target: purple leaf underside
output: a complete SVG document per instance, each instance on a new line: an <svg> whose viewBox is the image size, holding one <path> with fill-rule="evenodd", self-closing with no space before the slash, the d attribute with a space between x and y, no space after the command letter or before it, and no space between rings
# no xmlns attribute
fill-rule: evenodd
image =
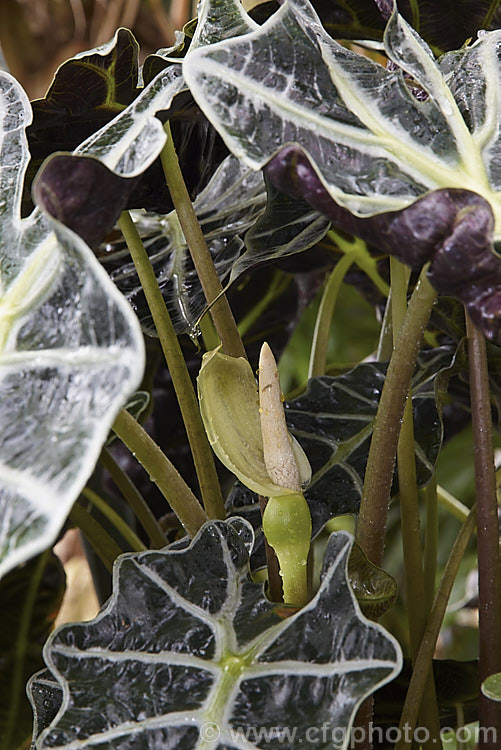
<svg viewBox="0 0 501 750"><path fill-rule="evenodd" d="M475 323L490 340L501 346L501 259L493 251L494 216L489 203L477 193L464 189L439 189L426 194L404 209L364 218L357 217L337 204L330 196L304 153L298 146L288 145L265 167L269 179L279 190L304 200L332 220L337 227L366 241L400 260L416 271L429 262L428 279L439 293L459 298Z"/></svg>

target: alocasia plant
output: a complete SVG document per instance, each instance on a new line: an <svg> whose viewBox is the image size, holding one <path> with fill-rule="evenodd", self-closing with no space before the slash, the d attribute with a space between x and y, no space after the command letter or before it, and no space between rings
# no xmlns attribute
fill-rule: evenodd
<svg viewBox="0 0 501 750"><path fill-rule="evenodd" d="M385 51L400 71L392 71L337 44L324 31L308 0L289 0L261 29L189 53L182 69L193 94L232 150L254 168L261 168L285 143L296 142L308 153L324 185L339 204L360 216L400 209L426 191L444 187L468 188L482 194L491 204L496 217L501 209L495 165L492 161L496 145L497 100L487 93L496 87L498 74L495 55L498 32L483 35L473 46L453 55L454 68L447 57L439 66L428 48L397 13L392 15L385 32ZM418 101L406 85L399 68L410 74L429 96L425 101ZM289 39L293 39L297 55L288 55ZM481 82L473 73L482 69Z"/></svg>
<svg viewBox="0 0 501 750"><path fill-rule="evenodd" d="M310 379L307 391L296 399L284 403L289 429L302 446L311 463L312 475L305 489L305 495L310 504L313 536L318 535L328 520L339 515L358 512L369 445L386 367L379 364L365 363L340 376L325 376ZM228 496L227 509L229 514L246 517L257 531L261 525L261 517L256 493L266 494L266 484L258 481L259 474L256 467L250 468L254 455L251 436L256 434L256 422L251 419L258 405L248 396L243 399L241 390L244 377L229 377L229 369L244 369L243 363L230 359L224 386L225 358L221 355L215 355L203 365L199 378L202 408L211 442L216 443L226 421L231 421L232 429L226 431L226 445L215 447L216 452L242 481L235 484ZM446 369L451 359L451 350L444 348L434 350L428 361L424 354L418 361L418 370L413 381L417 479L420 486L427 484L432 476L441 441L442 428L436 402L440 396L435 391L436 375ZM252 559L253 568L265 564L261 537L258 533ZM215 387L224 397L225 409L220 409L211 391ZM232 465L236 455L242 456L242 466ZM211 400L213 409L209 410L205 405L204 396Z"/></svg>
<svg viewBox="0 0 501 750"><path fill-rule="evenodd" d="M431 47L437 53L452 49L460 48L467 39L475 35L478 29L497 28L496 15L499 19L499 0L481 0L474 2L467 0L443 0L438 7L432 0L399 0L398 5L399 12ZM349 4L341 0L333 0L329 3L322 0L314 0L313 5L327 31L334 39L382 40L386 20L390 17L394 5L393 0L350 0Z"/></svg>
<svg viewBox="0 0 501 750"><path fill-rule="evenodd" d="M26 95L14 78L2 73L0 80L0 215L1 303L0 366L1 370L0 405L0 570L1 574L53 543L79 493L91 473L115 415L126 398L139 384L143 367L143 344L136 318L82 240L66 228L49 220L38 208L26 219L19 217L24 174L29 157L24 129L30 123L31 111Z"/></svg>
<svg viewBox="0 0 501 750"><path fill-rule="evenodd" d="M467 284L469 276L462 239L452 254L463 273L462 289L452 288L474 311L473 297L479 298L477 320L492 338L497 339L497 280L493 290L490 274L500 266L490 255L490 243L501 236L501 207L496 156L498 149L498 98L499 72L496 52L500 32L485 33L470 47L448 54L437 63L428 47L396 11L390 18L384 36L385 52L398 69L392 71L336 43L324 30L308 0L289 0L258 31L193 51L182 66L192 94L235 154L255 169L264 167L282 147L292 143L301 148L311 165L312 178L287 176L278 184L285 190L286 182L300 194L317 208L343 223L338 206L361 218L401 210L423 194L440 188L457 189L459 206L448 224L469 203L464 190L476 191L490 205L480 202L463 230L480 249L472 267L472 285ZM409 74L427 95L418 99L405 81L402 70ZM388 228L385 222L374 239L384 244ZM289 39L293 39L297 55L289 56ZM489 265L489 273L476 278L483 265ZM333 201L322 200L322 188ZM297 165L305 173L309 167Z"/></svg>
<svg viewBox="0 0 501 750"><path fill-rule="evenodd" d="M309 739L308 730L328 723L330 748L344 747L357 705L369 691L393 678L402 667L399 645L379 626L362 617L345 576L350 539L344 532L332 536L326 553L319 591L308 605L293 615L266 600L262 586L249 579L248 561L254 535L248 523L240 520L207 524L187 548L122 556L115 567L113 596L95 621L62 627L47 641L45 659L62 689L61 707L53 723L39 735L38 748L109 747L137 746L187 749L273 747L282 736L285 747L295 747ZM43 674L40 681L35 676L30 688L32 695L45 688ZM314 704L304 698L314 694Z"/></svg>
<svg viewBox="0 0 501 750"><path fill-rule="evenodd" d="M60 69L47 99L34 106L38 121L28 134L52 154L33 184L37 210L21 220L21 193L29 190L33 175L24 180L29 154L23 130L30 122L29 104L10 76L1 77L0 183L3 405L0 428L5 567L50 546L92 470L118 411L139 384L144 355L137 317L147 334L158 334L174 381L185 362L169 360L178 331L197 337L201 324L205 350L216 348L214 329L200 315L217 294L208 294L206 282L215 265L223 280L256 296L250 319L260 318L265 302L244 275L320 244L335 282L363 251L384 296L389 292L369 252L391 255L391 291L376 362L364 362L333 377L317 362L304 392L285 402L287 447L292 431L314 468L309 486L280 484L262 439L255 377L232 317L214 319L224 352L207 354L200 375L200 406L209 439L226 467L255 492L280 501L300 497L307 512L293 529L280 521L264 526L284 573L297 531L302 547L296 556L304 568L299 609L280 603L272 557L268 554L268 589L254 579L264 562L262 525L255 495L236 484L226 498L230 515L249 514L256 535L242 517L223 521L223 504L200 507L194 493L132 415L122 411L114 424L116 433L138 457L190 532L164 549L121 555L115 564L113 594L92 622L64 626L51 635L43 653L48 669L31 679L36 747L272 748L309 746L311 727L338 729L323 739L326 749L346 748L357 709L366 696L395 676L402 663L399 644L378 625L364 620L356 601L375 619L395 599L395 582L377 566L363 524L383 528L377 540L381 557L390 492L399 492L407 583L410 653L415 666L401 721L415 726L418 709L436 739L440 728L432 681L425 681L448 593L473 524L471 512L452 551L433 607L437 558L433 538L435 464L442 439L441 415L449 373L462 370L448 339L434 329L420 357L421 339L437 291L459 297L473 319L494 342L501 342L501 270L491 242L501 239L497 30L491 31L437 60L417 29L437 53L495 19L496 2L481 2L472 14L463 1L454 33L443 33L443 14L423 0L401 5L412 28L389 2L325 3L288 0L275 13L271 3L249 15L236 0L207 0L173 47L159 50L138 70L133 36L122 30L110 43L75 58ZM100 459L158 547L168 540L121 468L105 449ZM77 72L85 84L67 111L68 154L53 154L53 111L74 100L67 86ZM389 16L379 63L333 40L344 23L347 38L381 38L382 17ZM99 552L107 563L123 549L144 549L144 545L119 516L107 513L125 540ZM472 398L476 436L488 435L488 397L473 377ZM344 532L327 537L323 527L342 513L359 514L356 546ZM422 565L417 494L424 485L427 499L427 545ZM190 187L182 196L175 184L171 131ZM479 599L493 615L483 643L495 654L496 612L483 588ZM406 273L395 257L421 272L406 315ZM497 559L480 534L496 525L479 523L480 577L487 581L485 558ZM98 471L84 495L107 512ZM315 252L302 257L303 268L311 263L311 289L319 283ZM480 678L500 670L481 648ZM483 447L477 449L485 475L493 479L493 462ZM312 292L297 274L299 305L308 303ZM311 514L316 578L307 562ZM482 354L470 349L470 371L482 370ZM322 320L332 288L327 283L316 321ZM397 481L391 481L402 419ZM183 412L189 392L175 387ZM203 228L195 242L189 226L197 226L197 215ZM469 343L480 335L467 318ZM82 239L89 243L116 285L108 277ZM203 266L199 261L205 240L210 247ZM152 365L141 388L152 388ZM413 409L403 407L411 385ZM200 456L200 434L190 449ZM163 183L160 155L171 195ZM117 287L135 307L136 318ZM201 135L193 154L193 132ZM170 413L160 416L170 430ZM455 514L468 512L456 502Z"/></svg>
<svg viewBox="0 0 501 750"><path fill-rule="evenodd" d="M289 255L303 251L323 238L331 223L304 202L279 193L270 185L266 186L262 173L254 171L232 156L228 156L215 172L208 184L194 201L194 207L222 283L231 284L247 272L264 263L269 264ZM101 161L60 154L46 161L34 184L35 200L47 211L78 233L93 247L98 247L100 242L110 231L135 188L135 177L124 178L107 169ZM189 256L188 248L175 211L165 214L135 211L133 219L146 248L177 332L192 334L206 304L200 281ZM97 253L100 260L121 292L126 296L136 311L145 332L154 334L151 318L132 260L126 261L129 252L121 237ZM107 144L120 148L120 129L108 129Z"/></svg>

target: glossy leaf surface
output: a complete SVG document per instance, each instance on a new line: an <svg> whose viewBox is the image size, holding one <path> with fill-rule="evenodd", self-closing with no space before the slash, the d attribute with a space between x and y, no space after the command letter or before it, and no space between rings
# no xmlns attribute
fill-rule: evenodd
<svg viewBox="0 0 501 750"><path fill-rule="evenodd" d="M42 669L31 677L27 684L26 688L28 697L32 707L33 719L32 748L34 747L35 741L44 729L50 726L61 706L63 697L63 692L60 684L54 677L48 669Z"/></svg>
<svg viewBox="0 0 501 750"><path fill-rule="evenodd" d="M175 30L175 42L173 46L161 49L147 58L142 69L143 78L147 84L164 68L171 62L179 63L189 52L195 48L215 43L224 39L248 33L256 29L257 25L247 14L240 3L226 5L215 0L209 0L199 10L199 16L189 21L183 28L182 32Z"/></svg>
<svg viewBox="0 0 501 750"><path fill-rule="evenodd" d="M190 49L190 55L194 49L214 44L222 40L242 36L257 30L259 26L245 11L241 3L237 2L226 3L219 0L208 0L203 4L199 6L197 26L194 36Z"/></svg>
<svg viewBox="0 0 501 750"><path fill-rule="evenodd" d="M29 157L24 130L31 118L30 104L20 86L7 73L0 76L0 258L1 264L0 373L0 574L52 544L80 490L92 471L118 409L139 383L143 366L143 344L137 320L82 240L65 228L48 220L39 210L21 221L20 206L24 173Z"/></svg>
<svg viewBox="0 0 501 750"><path fill-rule="evenodd" d="M361 699L399 673L402 658L396 641L379 626L362 617L346 579L346 564L351 542L346 532L332 535L325 555L320 588L311 603L284 620L278 607L264 598L263 585L251 582L248 573L248 559L254 536L248 524L237 518L230 523L216 522L206 524L188 548L120 556L114 570L114 594L95 621L61 627L48 641L44 654L50 670L63 687L62 708L52 724L38 737L37 748L69 748L84 742L86 747L135 747L186 750L206 748L208 744L216 750L246 750L250 747L273 748L278 734L295 731L285 746L299 749L306 741L308 728L327 722L333 734L324 747L338 750L346 744L334 728L348 729ZM252 731L270 732L268 739L252 741Z"/></svg>
<svg viewBox="0 0 501 750"><path fill-rule="evenodd" d="M185 75L195 97L233 152L256 170L268 163L267 176L281 190L304 199L343 228L367 239L415 267L431 261L430 281L439 292L460 297L474 321L491 340L501 343L501 262L492 252L492 241L501 238L501 211L499 159L499 59L496 51L501 39L501 31L487 32L472 45L448 54L437 62L427 46L398 13L392 14L385 33L385 51L397 69L392 71L335 43L324 31L308 0L290 0L256 32L194 52L184 64ZM415 97L404 79L403 72L411 76L425 96ZM287 49L291 38L299 54L291 59Z"/></svg>
<svg viewBox="0 0 501 750"><path fill-rule="evenodd" d="M426 101L418 101L409 90L400 70L392 71L335 43L326 33L308 0L289 0L258 31L192 52L182 66L191 92L233 153L255 169L262 168L284 144L297 143L306 153L325 188L338 203L358 215L370 215L403 208L425 192L439 188L468 188L481 194L492 205L496 220L496 236L501 237L501 207L495 158L499 116L497 96L480 95L479 105L475 105L477 91L498 91L499 67L496 51L501 32L489 32L464 52L460 66L441 68L426 45L397 13L390 18L385 35L385 50L392 61L412 76L428 95ZM474 116L485 105L482 117ZM293 43L296 55L289 55Z"/></svg>
<svg viewBox="0 0 501 750"><path fill-rule="evenodd" d="M32 209L30 190L32 181L43 160L52 153L59 151L71 151L92 133L98 130L129 105L140 91L137 86L138 70L138 46L132 34L124 29L120 29L111 41L93 50L78 54L58 68L53 81L44 98L33 101L33 120L27 129L31 158L28 166L23 201L23 215L27 215Z"/></svg>
<svg viewBox="0 0 501 750"><path fill-rule="evenodd" d="M266 169L268 178L280 189L290 191L292 195L305 197L315 207L331 219L337 227L362 238L417 270L424 264L429 263L428 278L437 291L443 294L457 296L466 307L472 319L489 339L501 344L501 261L492 246L494 223L491 207L481 196L468 190L446 189L434 191L420 198L402 210L361 218L349 213L330 197L303 153L295 146L287 146L270 163Z"/></svg>
<svg viewBox="0 0 501 750"><path fill-rule="evenodd" d="M200 175L187 171L184 156L188 156L192 165L197 161L188 134L196 135L196 150L207 167L203 179L208 177L222 148L212 143L209 124L205 121L207 134L198 120L205 120L192 101L180 104L181 98L188 96L179 64L168 60L169 50L158 50L158 72L143 89L136 88L134 100L112 120L90 136L74 150L74 155L92 155L95 159L89 160L58 154L47 161L37 179L36 194L46 209L85 238L95 247L112 226L122 207L141 204L137 194L145 195L152 181L144 170L151 168L165 141L162 125L155 115L174 106L171 124L188 187L200 185ZM262 177L234 158L225 159L194 204L222 282L232 281L250 268L307 248L323 235L329 223L302 201L296 201L286 196L270 198L263 222L249 238L246 252L246 232L253 227L264 209L266 195ZM178 332L192 332L205 307L205 299L175 214L139 214L135 216L137 226L149 253L161 288ZM117 243L105 247L100 253L100 258L120 290L126 295L135 309L147 333L154 334L149 312L133 265L123 244ZM244 34L258 28L237 5L226 11L224 4L210 3L204 7L190 50L236 34ZM93 51L66 64L77 69L89 67L96 56L103 66L107 60L106 76L111 85L115 69L107 57L119 56L119 36L102 50ZM163 200L155 187L147 202L158 210ZM53 95L60 108L66 106L62 81ZM84 91L83 104L92 112L92 101ZM131 77L137 76L137 67L132 66ZM200 146L207 135L207 146ZM103 194L113 198L103 200Z"/></svg>
<svg viewBox="0 0 501 750"><path fill-rule="evenodd" d="M256 222L245 235L245 244L246 250L233 265L230 277L231 282L247 271L263 263L268 263L310 248L324 237L330 226L330 221L304 201L290 196L278 191L273 184L265 180L267 195L266 209Z"/></svg>
<svg viewBox="0 0 501 750"><path fill-rule="evenodd" d="M158 156L165 142L166 138L161 122L155 117L156 113L169 108L175 95L185 86L180 67L176 65L167 68L156 76L151 83L142 90L133 102L109 123L85 140L76 148L74 153L80 155L91 155L97 158L110 169L121 176L131 177L142 173Z"/></svg>
<svg viewBox="0 0 501 750"><path fill-rule="evenodd" d="M243 251L243 237L264 210L265 194L262 175L254 172L231 157L223 162L204 191L195 200L194 207L222 282L227 281L233 265ZM134 212L133 218L150 258L161 290L167 304L177 332L192 333L197 320L206 306L205 297L191 259L176 213L163 215ZM145 331L154 334L151 318L135 269L126 247L121 241L107 247L100 259L117 286L128 299L136 310Z"/></svg>
<svg viewBox="0 0 501 750"><path fill-rule="evenodd" d="M45 99L35 102L35 120L28 133L33 156L25 186L24 213L30 210L29 189L35 172L45 157L61 151L95 155L119 175L137 178L130 183L127 207L167 211L172 207L160 163L156 160L166 139L161 120L154 115L168 111L171 126L190 194L196 195L206 183L219 162L227 153L219 138L193 101L183 82L180 64L165 58L170 50L158 50L153 62L146 62L145 78L141 78L137 62L137 44L131 33L121 29L108 44L78 55L65 63L57 72L53 83Z"/></svg>
<svg viewBox="0 0 501 750"><path fill-rule="evenodd" d="M193 102L182 77L181 57L196 48L259 28L236 3L229 11L221 3L207 3L196 29L191 21L172 47L161 49L147 58L141 71L138 67L138 45L132 34L121 28L109 43L77 55L60 67L45 98L35 103L35 120L28 133L36 155L28 186L36 169L45 157L58 151L72 151L80 155L91 153L119 175L139 178L131 185L127 207L167 212L172 206L159 161L154 165L166 138L162 125L167 111L186 183L192 198L196 197L227 152L214 130ZM183 90L184 96L176 97Z"/></svg>
<svg viewBox="0 0 501 750"><path fill-rule="evenodd" d="M94 115L99 123L98 112L102 118L113 116L128 106L138 93L137 84L138 62L138 45L132 33L126 29L119 29L112 40L92 50L79 53L59 67L53 81L44 98L34 101L34 120L29 128L28 135L35 142L51 141L53 133L51 129L44 131L52 122L52 116L57 116L60 120L63 132L71 120L65 119L78 114L85 114L87 121ZM76 135L77 143L84 138ZM87 96L81 97L82 90L86 92Z"/></svg>
<svg viewBox="0 0 501 750"><path fill-rule="evenodd" d="M194 201L194 207L222 283L230 284L244 273L265 264L306 249L323 237L329 226L329 221L321 216L303 201L287 197L271 187L267 201L264 179L261 173L255 172L231 155L222 162L207 186ZM175 212L167 215L139 212L132 214L150 258L161 290L178 333L193 333L198 319L206 307L206 301ZM130 256L124 243L119 241L105 246L99 257L113 280L135 308L145 331L154 335L150 314Z"/></svg>

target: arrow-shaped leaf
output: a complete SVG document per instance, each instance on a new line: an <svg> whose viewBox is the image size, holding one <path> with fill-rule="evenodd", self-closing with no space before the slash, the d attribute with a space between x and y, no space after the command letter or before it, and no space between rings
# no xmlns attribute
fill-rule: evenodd
<svg viewBox="0 0 501 750"><path fill-rule="evenodd" d="M495 156L498 142L499 100L499 61L496 54L501 32L488 32L470 48L457 70L441 69L429 49L399 14L392 14L385 33L386 52L396 64L412 75L428 96L420 102L409 89L400 70L392 71L339 45L326 33L308 0L289 0L257 31L191 52L183 63L184 74L193 96L234 153L255 169L261 169L284 144L297 143L306 152L325 187L336 202L360 216L402 209L423 193L439 188L466 188L478 192L491 204L496 218L496 237L501 238L501 204ZM485 106L480 129L470 122L472 111ZM485 90L479 105L473 104L479 90Z"/></svg>
<svg viewBox="0 0 501 750"><path fill-rule="evenodd" d="M121 555L114 571L114 590L110 601L94 621L61 627L48 641L44 654L50 670L63 688L62 706L56 718L37 740L37 748L144 747L183 750L245 750L274 747L278 736L289 750L308 746L309 727L328 727L325 750L346 748L355 711L365 696L394 677L402 667L399 645L380 626L363 618L345 576L351 539L344 531L331 536L325 557L320 587L311 603L284 620L279 607L265 599L262 584L253 583L248 576L248 560L253 538L251 527L239 518L230 523L216 522L206 524L187 549Z"/></svg>

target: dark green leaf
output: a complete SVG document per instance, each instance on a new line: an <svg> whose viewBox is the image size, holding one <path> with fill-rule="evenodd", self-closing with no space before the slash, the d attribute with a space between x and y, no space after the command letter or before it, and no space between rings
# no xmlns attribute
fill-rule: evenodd
<svg viewBox="0 0 501 750"><path fill-rule="evenodd" d="M165 56L170 50L159 50L147 67L145 78L140 82L137 60L137 45L131 33L121 29L110 43L67 61L58 71L45 99L34 102L34 122L27 131L32 157L25 183L23 214L32 209L29 192L35 173L45 158L56 152L77 150L80 155L93 155L103 160L107 167L124 176L134 173L135 180L130 183L126 208L145 208L156 211L170 211L172 206L160 163L156 160L165 139L160 122L152 123L158 113L165 119L167 109L174 138L190 194L195 197L205 185L217 166L227 153L218 136L193 101L186 88L176 96L183 86L180 64ZM122 161L113 163L110 154L122 148ZM113 206L109 206L110 214L105 223L112 224ZM111 187L106 195L114 195ZM142 168L137 168L137 158Z"/></svg>
<svg viewBox="0 0 501 750"><path fill-rule="evenodd" d="M56 133L52 126L56 117L60 118L60 137L66 125L74 122L73 118L77 115L81 116L84 123L95 119L102 124L128 106L138 93L137 83L138 73L138 45L132 33L125 29L120 29L111 41L91 51L82 53L64 63L58 70L53 82L44 98L33 102L34 114L34 122L29 131L29 137L35 142L52 141ZM82 135L75 135L75 147L83 139ZM92 129L97 130L99 126Z"/></svg>
<svg viewBox="0 0 501 750"><path fill-rule="evenodd" d="M233 157L229 157L221 165L206 188L193 203L220 277L224 283L228 279L232 266L243 250L243 236L264 210L265 194L262 175L246 168ZM206 306L205 298L175 212L165 215L134 213L133 217L146 248L177 332L194 333L196 322ZM155 334L142 289L127 249L120 241L112 245L100 259L113 280L135 309L145 331L150 334Z"/></svg>
<svg viewBox="0 0 501 750"><path fill-rule="evenodd" d="M434 0L398 0L398 9L401 14L419 33L422 38L438 53L461 47L469 37L475 38L479 29L498 28L494 14L501 0L442 0L438 3ZM317 0L313 0L313 4L326 29L333 38L382 40L385 24L393 8L393 0Z"/></svg>
<svg viewBox="0 0 501 750"><path fill-rule="evenodd" d="M231 271L230 280L232 281L250 269L254 268L261 263L268 263L312 247L324 237L330 226L330 221L316 211L312 210L309 204L278 191L270 182L266 180L267 200L265 212L249 230L245 236L246 252L235 262Z"/></svg>
<svg viewBox="0 0 501 750"><path fill-rule="evenodd" d="M265 167L279 189L303 198L348 232L362 236L355 225L370 216L364 230L379 226L375 240L383 250L412 257L404 259L413 266L431 261L430 279L438 291L459 297L488 337L501 340L501 262L491 251L492 240L501 237L501 180L499 169L498 98L492 93L499 88L498 32L486 32L472 45L436 61L430 49L397 12L391 15L384 35L385 50L394 65L392 71L338 44L327 35L308 0L288 0L259 30L196 50L187 57L182 69L191 92L233 153L254 169ZM425 94L418 98L408 88L402 72L411 76ZM298 54L289 56L291 40Z"/></svg>
<svg viewBox="0 0 501 750"><path fill-rule="evenodd" d="M27 685L27 694L32 707L33 714L32 718L33 728L33 742L37 739L43 730L45 730L53 721L62 704L63 692L59 683L53 676L48 669L43 669L32 676Z"/></svg>
<svg viewBox="0 0 501 750"><path fill-rule="evenodd" d="M435 60L429 48L398 13L391 16L385 34L385 49L394 64L393 71L338 44L327 35L308 0L287 0L265 25L248 34L191 51L183 65L183 72L192 94L233 153L255 169L262 168L284 145L296 143L308 154L315 171L332 199L360 217L402 209L427 191L443 188L464 188L465 184L492 204L494 213L501 216L501 198L498 194L495 162L497 130L487 124L498 120L498 101L488 93L499 86L499 63L495 54L500 32L489 32L461 54L461 64L452 68ZM485 118L468 128L465 111L479 97ZM424 99L416 98L405 83L403 70L427 93ZM290 56L291 42L298 54Z"/></svg>
<svg viewBox="0 0 501 750"><path fill-rule="evenodd" d="M128 106L138 94L138 46L131 32L121 28L112 41L90 52L79 55L63 64L58 70L52 84L44 98L33 102L33 123L26 129L31 156L25 183L22 212L26 216L31 210L30 189L31 183L39 167L46 157L58 151L72 151L86 138L100 128Z"/></svg>
<svg viewBox="0 0 501 750"><path fill-rule="evenodd" d="M312 513L323 517L320 527L332 516L358 512L373 424L385 378L386 364L360 364L347 374L335 377L326 376L310 379L305 395L285 404L288 426L305 450L312 466L313 476L305 494L312 506ZM434 354L438 358L430 367L421 359L422 371L418 368L413 387L414 428L416 443L416 468L419 487L425 485L431 478L441 439L441 425L431 381L436 372L450 362L452 352L446 348Z"/></svg>
<svg viewBox="0 0 501 750"><path fill-rule="evenodd" d="M113 597L93 622L63 626L50 638L44 652L49 668L63 687L63 710L38 739L37 748L70 748L74 742L91 747L121 748L128 746L184 750L201 747L211 737L214 750L245 749L253 730L284 733L295 728L295 737L284 746L291 749L306 746L307 728L327 723L334 733L325 748L338 750L346 744L334 728L348 730L361 700L400 671L401 655L397 642L380 627L361 615L345 576L351 539L344 531L331 535L326 552L319 591L307 606L283 620L280 606L271 604L264 596L262 584L254 584L248 576L248 559L253 540L252 528L239 518L230 523L214 522L205 525L188 548L121 556L115 567Z"/></svg>
<svg viewBox="0 0 501 750"><path fill-rule="evenodd" d="M450 374L453 378L448 388L448 400L451 406L445 415L445 426L447 432L447 420L452 417L453 422L463 426L465 418L469 421L470 404L469 377L464 308L455 298L440 297L432 313L432 323L440 330L445 332L451 340L457 343L457 351L455 356L453 369ZM501 424L501 347L487 341L486 347L491 398L495 407L493 411L493 417L499 431Z"/></svg>
<svg viewBox="0 0 501 750"><path fill-rule="evenodd" d="M62 704L63 692L59 683L53 676L48 669L43 669L32 676L28 682L26 690L32 708L33 714L32 718L33 728L32 738L33 740L32 746L33 750L35 746L35 741L39 736L53 721Z"/></svg>
<svg viewBox="0 0 501 750"><path fill-rule="evenodd" d="M0 732L2 750L16 750L30 735L32 724L32 715L25 691L25 685L28 678L43 666L42 647L51 630L62 600L65 588L65 575L59 560L52 554L45 553L10 572L0 583L0 593L3 611L0 623L0 683L2 691L0 697Z"/></svg>
<svg viewBox="0 0 501 750"><path fill-rule="evenodd" d="M147 208L153 211L168 211L172 209L172 202L166 186L163 171L158 157L166 138L159 117L170 120L171 129L186 183L191 196L195 197L205 185L220 162L228 154L219 137L203 115L185 88L180 66L172 66L165 69L146 87L138 90L137 96L131 104L96 131L89 130L87 139L73 150L75 157L94 156L118 176L130 178L126 184L118 179L107 188L106 194L121 196L120 204L127 208ZM107 200L102 206L101 211L105 218L101 223L111 227L116 214L116 206ZM73 144L53 142L50 150L73 149ZM97 195L93 203L98 203ZM56 158L63 159L59 153Z"/></svg>

